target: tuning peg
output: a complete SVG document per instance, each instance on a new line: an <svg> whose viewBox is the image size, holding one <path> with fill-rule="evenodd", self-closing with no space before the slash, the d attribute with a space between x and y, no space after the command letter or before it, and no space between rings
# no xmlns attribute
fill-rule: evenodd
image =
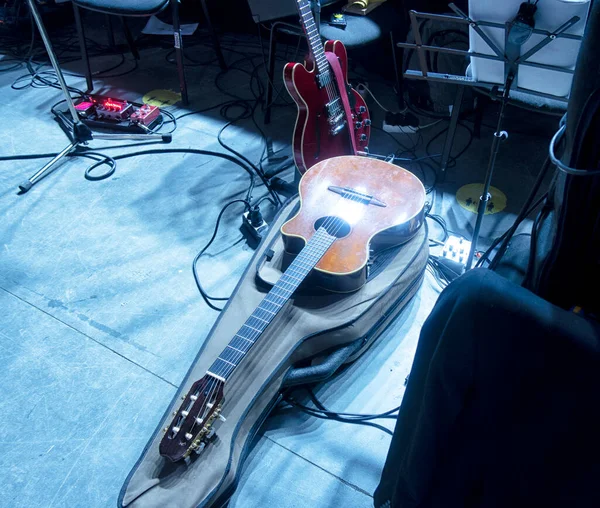
<svg viewBox="0 0 600 508"><path fill-rule="evenodd" d="M204 449L206 446L207 445L203 442L201 442L194 450L196 454L200 454Z"/></svg>
<svg viewBox="0 0 600 508"><path fill-rule="evenodd" d="M215 429L213 428L212 427L208 433L207 432L206 439L209 440L215 435Z"/></svg>
<svg viewBox="0 0 600 508"><path fill-rule="evenodd" d="M221 414L219 414L218 417L219 420L223 422L226 422L226 418Z"/></svg>

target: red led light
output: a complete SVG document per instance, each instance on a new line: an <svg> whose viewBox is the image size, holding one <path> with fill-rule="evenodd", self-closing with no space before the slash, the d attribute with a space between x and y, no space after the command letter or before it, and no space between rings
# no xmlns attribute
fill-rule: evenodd
<svg viewBox="0 0 600 508"><path fill-rule="evenodd" d="M90 108L93 107L93 103L91 102L85 101L75 105L75 109L79 111L85 111Z"/></svg>
<svg viewBox="0 0 600 508"><path fill-rule="evenodd" d="M118 111L122 110L125 104L124 103L114 102L110 99L108 99L104 101L103 106L106 108L113 108L117 111Z"/></svg>

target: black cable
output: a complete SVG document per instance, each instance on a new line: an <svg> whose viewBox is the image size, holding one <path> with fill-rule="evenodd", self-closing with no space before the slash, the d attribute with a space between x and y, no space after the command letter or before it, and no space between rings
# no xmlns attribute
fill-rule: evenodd
<svg viewBox="0 0 600 508"><path fill-rule="evenodd" d="M292 396L288 393L283 395L283 401L292 406L309 415L317 418L345 423L370 426L382 431L393 436L393 432L381 425L373 423L371 420L390 418L388 419L397 419L393 413L398 411L399 407L393 409L384 413L371 415L365 415L353 413L339 413L326 410L323 405L319 403L321 407L313 408L300 403ZM316 396L312 393L311 399L315 400Z"/></svg>
<svg viewBox="0 0 600 508"><path fill-rule="evenodd" d="M95 163L86 169L83 176L88 180L93 181L98 181L106 179L113 175L116 169L116 161L110 156L94 151L87 151L84 153L75 153L75 155L92 158L100 157L100 160ZM109 169L99 174L93 174L93 171L101 165L108 165Z"/></svg>
<svg viewBox="0 0 600 508"><path fill-rule="evenodd" d="M244 203L246 207L246 210L250 208L250 203L244 199L236 199L226 204L221 210L217 218L213 234L208 242L198 253L195 257L192 264L192 271L196 285L202 297L208 306L214 310L221 311L224 309L219 307L218 307L211 302L211 300L220 301L227 301L230 297L214 297L208 294L203 288L200 281L196 266L199 259L215 240L219 227L222 216L229 206L238 203Z"/></svg>
<svg viewBox="0 0 600 508"><path fill-rule="evenodd" d="M427 213L425 218L428 218L434 221L440 225L443 231L444 236L442 241L441 239L440 242L445 243L449 236L449 234L446 222L441 216Z"/></svg>
<svg viewBox="0 0 600 508"><path fill-rule="evenodd" d="M482 255L477 262L475 266L478 267L482 266L485 261L489 260L490 255L500 242L504 241L507 245L520 223L529 215L541 204L547 199L548 193L546 192L524 212L523 209L511 227L500 236L494 240L490 246ZM490 268L494 269L498 263L493 263L497 257L495 257ZM498 258L499 263L500 258Z"/></svg>

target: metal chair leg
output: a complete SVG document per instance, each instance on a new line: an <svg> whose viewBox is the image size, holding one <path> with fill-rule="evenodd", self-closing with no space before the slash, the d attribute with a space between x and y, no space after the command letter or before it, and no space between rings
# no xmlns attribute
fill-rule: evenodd
<svg viewBox="0 0 600 508"><path fill-rule="evenodd" d="M112 20L112 16L106 13L105 18L107 25L107 29L109 45L114 51L116 44L113 25Z"/></svg>
<svg viewBox="0 0 600 508"><path fill-rule="evenodd" d="M87 88L86 92L88 93L92 92L94 87L93 83L92 76L87 48L85 40L85 35L83 26L81 18L81 13L79 8L74 3L73 5L75 22L79 40L81 54L84 66L84 71L86 80Z"/></svg>
<svg viewBox="0 0 600 508"><path fill-rule="evenodd" d="M179 0L171 0L172 13L173 19L174 39L174 43L180 86L181 95L183 104L186 105L189 103L188 99L187 84L185 74L183 48L183 38L182 40L179 12Z"/></svg>
<svg viewBox="0 0 600 508"><path fill-rule="evenodd" d="M392 53L392 57L394 69L396 85L396 93L399 107L402 112L406 107L404 98L403 77L400 72L398 65L398 58L396 46L394 39L394 35L392 31L390 33L390 37ZM402 63L403 52L401 52L400 60Z"/></svg>
<svg viewBox="0 0 600 508"><path fill-rule="evenodd" d="M126 40L131 53L135 60L140 60L140 55L135 44L133 37L126 20L123 16L120 16L120 20L123 28Z"/></svg>
<svg viewBox="0 0 600 508"><path fill-rule="evenodd" d="M268 79L266 93L266 108L264 118L264 124L270 123L274 86L274 79L275 67L276 53L277 31L277 27L273 26L271 29L269 49L268 66L267 75L268 73Z"/></svg>
<svg viewBox="0 0 600 508"><path fill-rule="evenodd" d="M465 89L463 85L457 85L457 92L453 106L449 127L444 144L440 166L441 173L439 179L440 183L445 181L447 169L451 151L453 145L457 127L462 103Z"/></svg>
<svg viewBox="0 0 600 508"><path fill-rule="evenodd" d="M221 48L218 36L213 26L208 9L206 4L206 0L201 0L201 4L208 29L212 39L214 49L216 53L219 64L222 70L225 71L227 70L227 66L224 59Z"/></svg>

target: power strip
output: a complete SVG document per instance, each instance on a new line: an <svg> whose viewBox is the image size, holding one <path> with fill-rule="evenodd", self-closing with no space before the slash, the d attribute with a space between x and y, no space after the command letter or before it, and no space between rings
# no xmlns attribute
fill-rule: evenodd
<svg viewBox="0 0 600 508"><path fill-rule="evenodd" d="M470 251L472 243L461 237L450 235L444 245L440 256L463 266L465 265Z"/></svg>
<svg viewBox="0 0 600 508"><path fill-rule="evenodd" d="M419 129L412 126L406 125L399 125L389 124L384 121L382 128L383 130L389 133L394 133L413 134L417 133Z"/></svg>
<svg viewBox="0 0 600 508"><path fill-rule="evenodd" d="M419 131L419 120L416 116L409 112L403 113L397 113L387 112L383 124L383 130L390 133L396 133L413 134Z"/></svg>

